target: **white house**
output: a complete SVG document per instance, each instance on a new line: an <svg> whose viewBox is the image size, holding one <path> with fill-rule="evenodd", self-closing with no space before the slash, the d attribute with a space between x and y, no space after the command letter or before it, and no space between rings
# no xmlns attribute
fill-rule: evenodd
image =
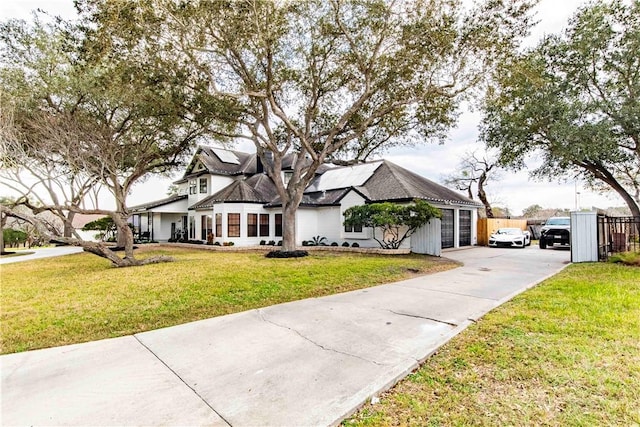
<svg viewBox="0 0 640 427"><path fill-rule="evenodd" d="M140 237L160 241L182 238L220 243L231 242L236 246L250 246L282 239L282 205L273 183L264 171L258 155L206 146L199 147L181 179L175 183L179 187L178 195L131 208L134 233ZM371 238L371 229L353 229L343 226L343 212L351 206L384 201L409 203L415 199L422 199L441 209L444 216L418 232L403 245L421 253L439 254L441 248L453 248L476 244L477 202L386 160L380 160L348 166L322 165L306 190L296 216L296 240L298 244L317 236L327 237L328 242L356 242L362 247L378 247L378 243ZM286 182L291 173L293 156L288 156L283 163L283 178Z"/></svg>

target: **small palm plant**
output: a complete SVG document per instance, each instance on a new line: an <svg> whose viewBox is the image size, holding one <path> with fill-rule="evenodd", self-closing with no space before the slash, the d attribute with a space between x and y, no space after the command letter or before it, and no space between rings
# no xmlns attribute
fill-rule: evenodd
<svg viewBox="0 0 640 427"><path fill-rule="evenodd" d="M311 241L312 245L315 246L323 245L326 243L323 243L327 240L326 237L322 237L318 235L318 236L313 237Z"/></svg>

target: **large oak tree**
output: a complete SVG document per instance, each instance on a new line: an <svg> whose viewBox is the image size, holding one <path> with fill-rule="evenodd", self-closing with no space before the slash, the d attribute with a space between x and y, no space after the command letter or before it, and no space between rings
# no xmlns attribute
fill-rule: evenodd
<svg viewBox="0 0 640 427"><path fill-rule="evenodd" d="M76 236L57 236L34 216L26 216L2 206L3 213L31 221L50 236L67 243L82 246L85 250L108 259L116 266L128 266L157 260L138 260L134 257L132 232L127 222L130 214L126 200L133 185L154 173L164 173L180 165L214 114L202 114L213 105L200 103L190 85L196 80L186 70L173 63L163 51L132 34L127 38L97 34L94 25L86 21L80 24L55 21L43 22L36 18L31 25L19 20L2 23L0 42L2 61L0 72L2 111L12 111L11 120L4 120L2 138L3 150L1 158L3 169L18 168L35 176L38 185L27 188L20 201L31 208L34 214L47 210L56 214L68 223L69 213L101 214L110 216L116 225L124 256L109 249L105 244L82 241ZM100 185L112 194L114 209L83 205L84 197L63 198L51 185L62 184L74 189L77 182ZM39 204L34 203L33 192L40 190L50 193L38 197ZM148 31L147 40L153 37Z"/></svg>
<svg viewBox="0 0 640 427"><path fill-rule="evenodd" d="M617 1L592 2L577 11L564 34L547 37L536 47L526 52L507 64L495 90L488 95L482 134L488 145L501 151L501 163L522 170L532 159L541 161L541 165L533 172L533 176L553 178L581 177L597 189L604 185L621 196L635 217L640 215L640 113L640 1L625 2Z"/></svg>
<svg viewBox="0 0 640 427"><path fill-rule="evenodd" d="M215 120L233 125L233 130L212 126L211 135L251 141L276 188L283 208L283 251L295 249L295 214L306 188L320 165L329 160L362 160L394 145L441 139L455 122L459 102L483 81L494 61L513 49L528 30L531 1L488 1L465 13L460 0L387 1L383 0L317 0L295 1L245 0L198 1L148 0L133 2L111 2L103 0L87 0L85 9L99 31L110 34L144 34L149 22L160 37L148 42L182 57L181 62L201 85L191 87L210 99L229 103L229 109ZM285 182L282 173L284 156L294 156L292 178ZM136 14L149 14L149 19L136 25Z"/></svg>

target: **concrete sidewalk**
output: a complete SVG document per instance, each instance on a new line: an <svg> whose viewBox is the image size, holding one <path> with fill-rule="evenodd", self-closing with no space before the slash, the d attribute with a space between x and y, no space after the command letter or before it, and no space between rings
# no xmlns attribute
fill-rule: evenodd
<svg viewBox="0 0 640 427"><path fill-rule="evenodd" d="M488 311L563 268L569 261L569 251L530 249L498 249L480 248L444 253L447 257L462 261L465 265L457 269L395 283L327 297L299 301L114 339L1 356L2 425L154 425L319 426L336 424L370 398L391 386L414 369L438 348Z"/></svg>
<svg viewBox="0 0 640 427"><path fill-rule="evenodd" d="M21 262L25 262L38 259L61 256L83 252L82 247L66 246L58 246L60 247L33 248L21 251L28 252L26 255L22 255L7 257L0 259L0 265ZM12 248L5 248L10 252Z"/></svg>

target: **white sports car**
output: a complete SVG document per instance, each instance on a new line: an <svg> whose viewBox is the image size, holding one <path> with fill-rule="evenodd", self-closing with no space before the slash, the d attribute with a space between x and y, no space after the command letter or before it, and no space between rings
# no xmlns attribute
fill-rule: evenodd
<svg viewBox="0 0 640 427"><path fill-rule="evenodd" d="M501 228L490 235L489 242L489 247L517 247L522 248L531 245L531 239L529 231L524 231L518 228Z"/></svg>

